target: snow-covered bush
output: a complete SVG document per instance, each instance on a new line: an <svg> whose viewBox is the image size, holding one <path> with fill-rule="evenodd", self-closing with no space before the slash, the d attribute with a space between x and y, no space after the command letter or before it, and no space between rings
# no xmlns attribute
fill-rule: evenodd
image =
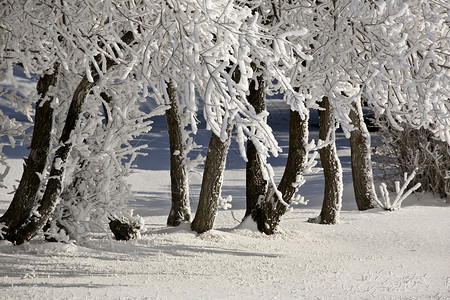
<svg viewBox="0 0 450 300"><path fill-rule="evenodd" d="M450 199L450 144L437 139L432 132L423 128L419 129L415 129L410 126L405 126L402 131L394 130L386 127L384 123L379 122L381 135L382 138L378 142L375 153L375 159L376 165L379 170L382 181L389 182L393 182L399 178L405 173L411 174L416 169L416 175L410 185L421 184L420 190L432 192L442 198ZM387 185L392 191L394 186Z"/></svg>
<svg viewBox="0 0 450 300"><path fill-rule="evenodd" d="M412 188L407 188L416 174L414 170L409 176L404 172L404 182L402 186L400 186L400 181L395 181L395 187L396 197L392 202L390 198L389 192L385 183L381 183L380 188L381 195L383 202L376 198L375 199L378 205L382 208L386 210L390 210L391 211L400 209L402 203L410 194L418 189L422 185L419 183L415 184Z"/></svg>

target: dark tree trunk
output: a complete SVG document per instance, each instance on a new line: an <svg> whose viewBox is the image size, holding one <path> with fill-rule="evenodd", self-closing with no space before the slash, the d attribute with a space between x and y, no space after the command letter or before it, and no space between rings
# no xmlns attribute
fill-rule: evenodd
<svg viewBox="0 0 450 300"><path fill-rule="evenodd" d="M209 144L205 164L201 189L200 194L198 207L193 221L191 226L192 230L201 233L211 230L213 227L218 207L218 200L220 196L223 178L223 174L225 167L226 159L231 139L231 126L228 124L227 133L227 139L223 142L216 134L212 133Z"/></svg>
<svg viewBox="0 0 450 300"><path fill-rule="evenodd" d="M351 161L353 184L355 197L358 209L361 211L373 208L375 207L374 203L376 198L375 190L373 182L373 178L370 145L370 134L364 122L362 109L360 100L352 104L354 109L350 111L350 118L354 127L350 137L351 153Z"/></svg>
<svg viewBox="0 0 450 300"><path fill-rule="evenodd" d="M299 114L300 113L290 110L289 147L288 157L285 170L282 178L278 187L279 192L281 193L284 200L288 205L298 188L297 182L299 177L303 174L307 156L306 146L308 142L308 114L303 120ZM253 210L252 215L253 220L257 223L258 230L269 235L274 233L279 223L281 218L286 211L286 206L281 202L276 194L269 190L263 202Z"/></svg>
<svg viewBox="0 0 450 300"><path fill-rule="evenodd" d="M57 199L61 192L64 169L64 165L70 152L72 145L69 141L71 134L75 128L80 116L82 112L82 107L88 94L93 87L98 83L100 76L93 67L92 74L93 82L89 81L86 75L83 78L74 92L65 123L62 134L59 140L61 145L57 150L51 166L49 178L44 194L37 209L38 214L34 214L28 217L19 227L11 241L16 244L21 244L30 240L47 221L50 215L53 211L55 207ZM122 37L123 42L127 44L131 43L134 39L132 32L128 32ZM116 62L108 58L106 62L106 71L116 64Z"/></svg>
<svg viewBox="0 0 450 300"><path fill-rule="evenodd" d="M247 149L246 153L247 157L246 170L246 210L244 219L249 216L254 208L256 207L259 197L265 195L267 191L267 183L262 174L261 163L256 148L250 140L247 143ZM263 75L257 77L257 87L255 81L252 81L249 88L250 92L247 98L248 102L254 107L256 113L259 114L265 110L265 92Z"/></svg>
<svg viewBox="0 0 450 300"><path fill-rule="evenodd" d="M290 111L289 147L288 158L283 176L277 189L282 193L284 201L289 204L297 189L296 183L298 178L297 177L303 174L306 161L307 161L307 152L306 147L308 143L308 125L309 115L305 116L305 119L302 120L298 112ZM286 212L286 207L279 202L278 207L279 214L280 216Z"/></svg>
<svg viewBox="0 0 450 300"><path fill-rule="evenodd" d="M324 196L321 213L318 217L309 219L309 222L324 224L337 224L339 221L339 216L342 203L342 171L340 161L337 155L335 141L335 121L332 107L327 97L324 97L320 103L320 107L324 110L319 110L320 121L319 138L320 140L329 142L330 144L324 147L319 150L321 162L323 168L325 183L325 187Z"/></svg>
<svg viewBox="0 0 450 300"><path fill-rule="evenodd" d="M30 149L30 154L25 161L23 174L18 187L11 203L4 215L0 219L0 223L4 223L8 227L6 230L5 238L14 243L15 243L15 237L19 228L29 217L33 208L36 204L36 195L39 189L41 182L41 178L36 174L42 174L45 168L50 148L50 140L53 121L53 108L51 107L52 97L46 99L47 92L51 86L55 86L58 75L58 65L56 65L52 74L46 75L39 79L37 86L37 91L40 96L40 100L36 103L36 109L33 133Z"/></svg>
<svg viewBox="0 0 450 300"><path fill-rule="evenodd" d="M172 203L170 212L167 221L167 225L172 226L178 226L184 221L189 222L191 218L191 212L189 198L189 193L188 172L186 162L186 148L183 140L182 131L182 125L180 116L181 112L179 108L176 91L171 83L169 83L167 90L170 102L170 107L166 112L166 116L168 128L170 147L170 171L171 183Z"/></svg>

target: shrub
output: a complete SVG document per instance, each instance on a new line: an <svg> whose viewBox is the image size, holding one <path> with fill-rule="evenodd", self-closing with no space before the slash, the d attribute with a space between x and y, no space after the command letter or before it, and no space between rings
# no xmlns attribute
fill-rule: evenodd
<svg viewBox="0 0 450 300"><path fill-rule="evenodd" d="M418 129L408 126L404 126L404 131L398 131L388 127L385 123L380 122L380 139L375 150L374 160L378 169L381 171L380 176L382 181L393 183L405 173L411 174L415 171L416 175L408 187L414 186L418 183L422 184L418 191L432 192L442 198L446 198L448 203L450 200L450 144L437 139L433 134L431 130L422 128ZM394 190L392 183L388 188Z"/></svg>

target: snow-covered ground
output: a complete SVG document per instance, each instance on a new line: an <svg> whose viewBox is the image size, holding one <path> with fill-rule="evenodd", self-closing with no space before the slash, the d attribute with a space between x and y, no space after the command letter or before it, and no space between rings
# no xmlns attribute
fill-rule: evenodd
<svg viewBox="0 0 450 300"><path fill-rule="evenodd" d="M410 196L400 211L388 212L377 209L366 212L357 212L352 189L348 141L338 133L338 152L341 158L344 172L344 202L340 225L333 226L310 224L306 220L319 214L323 190L323 178L321 173L308 175L307 182L301 189L301 193L311 202L306 206L297 206L283 218L279 234L271 236L260 234L252 224L238 224L245 210L245 166L235 145L230 149L222 196L232 195L232 209L219 211L214 230L201 235L191 232L188 223L174 229L165 226L170 206L170 190L168 142L163 118L156 118L154 130L137 142L149 143L148 156L140 158L136 172L128 178L136 197L130 204L144 219L146 226L140 239L126 242L110 241L101 234L93 237L90 245L86 247L70 244L45 243L39 236L23 246L13 246L8 242L0 241L0 299L450 299L450 206L441 200L428 195ZM4 184L9 188L0 190L0 215L6 210L12 198L11 191L22 173L21 157L28 155L25 148L5 149L10 157L11 171ZM287 149L287 111L279 100L270 100L271 122L285 154ZM193 173L191 177L191 201L195 212L200 187L201 175ZM271 161L279 178L282 173L286 155ZM207 144L208 132L200 130L199 143ZM317 131L313 130L310 136L317 138Z"/></svg>
<svg viewBox="0 0 450 300"><path fill-rule="evenodd" d="M165 223L170 203L168 170L140 170L129 179L136 193L136 200L130 204L145 218L146 227L140 240L120 242L94 237L89 247L82 247L71 244L46 243L39 237L24 245L16 247L4 241L0 243L0 299L228 299L450 299L450 207L431 197L424 197L418 201L414 196L407 200L403 209L395 212L385 212L377 209L366 212L343 210L341 218L342 224L334 226L319 225L306 223L306 219L319 213L319 207L297 207L283 218L280 232L273 236L266 236L257 232L250 224L239 225L235 218L240 219L245 211L241 208L218 212L216 230L200 235L191 232L188 224L175 228L166 228ZM231 170L226 172L225 189L241 195L244 188L244 170ZM1 209L5 209L11 196L2 192ZM307 189L311 196L320 198L321 188ZM344 194L351 194L349 185ZM193 185L194 195L196 194L197 185ZM242 203L235 204L242 208Z"/></svg>

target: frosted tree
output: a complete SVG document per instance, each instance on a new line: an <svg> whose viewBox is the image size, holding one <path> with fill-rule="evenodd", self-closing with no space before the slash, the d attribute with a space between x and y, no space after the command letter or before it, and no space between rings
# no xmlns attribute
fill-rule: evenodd
<svg viewBox="0 0 450 300"><path fill-rule="evenodd" d="M176 226L182 222L191 220L191 212L189 198L189 192L188 173L204 160L200 155L193 160L188 156L190 151L198 146L194 143L194 136L197 131L197 122L196 115L198 111L196 100L196 92L200 91L202 86L206 86L208 77L201 55L207 50L205 41L211 37L206 26L216 26L208 21L208 12L204 5L193 1L158 1L152 6L145 9L155 10L158 14L149 14L145 16L141 30L143 40L142 43L145 47L140 73L145 85L144 89L161 104L167 105L166 117L168 126L170 149L172 205L168 216L167 225Z"/></svg>
<svg viewBox="0 0 450 300"><path fill-rule="evenodd" d="M243 220L250 216L259 204L258 201L260 197L266 194L268 186L267 182L264 178L262 171L261 161L254 143L250 140L248 140L246 146L246 155L247 159L246 166L246 211ZM254 79L250 79L249 88L247 98L248 102L252 105L255 110L255 113L260 114L266 110L266 81L264 75L264 69L258 68L256 63L253 61L251 65L253 70L257 75ZM256 3L250 1L245 4L251 8L253 13L258 15L261 23L268 28L272 27L276 19L277 10L272 5L272 1L265 3L260 2ZM253 219L257 221L258 217Z"/></svg>
<svg viewBox="0 0 450 300"><path fill-rule="evenodd" d="M57 206L47 227L46 233L48 237L65 241L71 239L81 243L88 243L91 232L101 230L109 236L109 227L117 240L125 240L138 237L142 225L140 217L133 217L131 211L126 207L127 200L132 199L132 195L125 178L128 174L135 158L146 145L134 146L132 142L135 136L151 129L151 122L150 117L155 114L160 114L164 112L165 106L155 110L149 115L139 110L139 101L146 101L139 94L139 83L132 80L118 82L114 80L114 84L106 82L104 87L99 86L93 89L93 93L88 95L83 115L80 120L79 124L72 134L72 139L78 141L74 146L68 159L66 175L71 182L66 182L60 197L61 201ZM106 77L117 78L124 71L119 68L110 71ZM105 96L107 92L111 96Z"/></svg>
<svg viewBox="0 0 450 300"><path fill-rule="evenodd" d="M285 99L290 110L289 135L289 148L287 164L281 180L277 188L272 183L264 180L261 160L258 156L254 146L251 141L247 141L247 205L246 216L251 215L259 230L267 234L274 234L282 216L286 211L292 200L297 201L294 197L299 187L304 183L303 174L307 173L314 161L314 157L308 161L308 153L311 147L308 143L308 128L309 108L315 104L308 95L308 91L300 90L301 82L300 66L306 60L311 60L311 56L306 55L301 48L299 42L307 32L304 28L292 21L299 10L299 6L289 3L278 3L273 0L266 3L258 3L256 9L260 15L261 22L273 36L288 36L289 43L297 47L297 51L289 52L290 58L290 64L280 64L288 78L293 89L285 92ZM270 88L271 76L265 72L264 63L260 63L259 77L254 78L250 85L251 89L248 98L256 110L264 111L265 93L275 93L280 92ZM267 46L277 51L281 48L285 51L293 48L286 48L275 39L267 41ZM266 81L269 85L267 89L263 88Z"/></svg>
<svg viewBox="0 0 450 300"><path fill-rule="evenodd" d="M52 124L53 114L53 110L50 104L53 98L50 91L56 82L58 71L58 65L48 61L48 57L55 57L51 51L39 59L41 66L36 66L33 59L28 60L28 56L32 49L37 49L36 40L37 35L32 36L32 32L25 28L27 23L20 21L24 21L23 10L11 3L3 3L2 8L2 19L0 28L1 32L2 45L0 55L2 59L2 63L6 65L5 75L8 80L14 83L13 72L13 65L23 60L29 64L24 64L24 72L30 76L30 72L42 76L39 80L37 86L37 93L34 97L38 99L36 107L35 120L38 120L38 125L34 127L33 137L30 154L26 160L24 166L24 170L21 181L10 206L3 216L0 218L0 222L4 223L7 227L5 238L14 241L18 229L29 216L35 204L35 198L41 183L41 178L36 174L43 174L47 161L50 144L50 132ZM23 37L24 42L19 45ZM33 99L33 95L28 96Z"/></svg>
<svg viewBox="0 0 450 300"><path fill-rule="evenodd" d="M310 91L312 98L319 102L320 128L318 146L325 179L325 187L323 204L320 216L309 220L313 222L332 224L338 223L342 199L342 172L339 159L336 153L335 136L335 131L339 123L335 103L334 86L342 73L334 59L333 53L337 51L336 47L340 45L339 22L339 13L336 7L336 1L319 2L312 1L305 3L308 5L302 7L296 15L290 16L295 23L308 28L308 33L304 40L299 42L308 47L312 60L306 60L300 66L303 72L299 85L301 89Z"/></svg>
<svg viewBox="0 0 450 300"><path fill-rule="evenodd" d="M170 171L172 195L172 206L168 217L167 224L173 226L178 226L181 222L185 221L189 222L191 219L191 215L189 195L189 191L187 153L186 141L182 140L185 136L183 135L184 125L181 118L183 113L178 98L177 92L172 83L169 82L167 89L167 95L170 101L170 108L166 111L166 116L168 127L170 146Z"/></svg>
<svg viewBox="0 0 450 300"><path fill-rule="evenodd" d="M404 36L399 31L401 18L405 13L405 5L398 1L390 1L383 3L352 1L310 1L297 16L297 20L309 29L309 38L306 42L312 49L311 54L315 59L305 65L306 72L304 86L312 91L314 98L328 100L334 115L335 123L340 125L351 141L353 182L355 195L359 209L364 210L374 206L376 195L373 184L370 151L370 136L363 121L361 99L367 100L377 112L385 114L391 119L394 114L399 121L404 107L390 104L390 97L381 96L385 90L381 88L385 83L388 90L390 82L397 82L401 77L395 71L394 63L404 60ZM336 181L339 176L331 176L332 181L324 184L336 187L332 203L339 203L341 184ZM340 205L336 204L334 209L338 210ZM328 160L336 159L334 154ZM314 221L324 218L322 213L320 218ZM382 67L387 67L387 73ZM333 141L325 141L326 144Z"/></svg>
<svg viewBox="0 0 450 300"><path fill-rule="evenodd" d="M4 215L0 218L0 222L8 224L7 238L13 239L19 227L28 216L34 205L34 200L40 186L41 178L36 174L43 174L47 163L47 159L49 152L51 131L53 119L53 110L50 104L52 99L46 99L46 95L50 87L54 86L56 82L58 70L56 68L51 75L46 74L38 81L37 90L40 97L36 104L35 123L33 130L33 137L30 148L30 155L25 161L23 174L19 185L14 195L13 201Z"/></svg>
<svg viewBox="0 0 450 300"><path fill-rule="evenodd" d="M129 25L128 20L124 22L111 22L118 15L123 20L123 11L127 11L133 5L126 3L112 7L109 3L85 3L82 10L77 3L60 1L60 5L43 5L35 2L33 7L16 2L6 4L1 26L5 43L2 49L2 59L6 59L8 66L7 72L11 72L12 65L20 62L24 67L25 73L43 76L47 73L51 74L55 64L64 71L66 76L71 80L68 85L53 89L47 86L50 108L47 112L47 120L42 122L47 135L53 121L48 117L52 109L58 108L58 113L62 113L60 121L54 131L58 136L55 150L39 157L42 169L42 158L48 167L30 174L33 184L26 195L17 194L1 221L8 227L6 238L18 245L32 238L51 216L66 182L72 182L65 176L73 147L84 140L74 140L73 132L80 126L83 105L95 86L101 87L106 74L115 66L126 66L116 78L121 79L127 78L134 61L134 56L124 54L125 49L131 50L130 45L134 38L133 32L124 30L123 25ZM27 165L34 165L37 156L30 156L27 161ZM26 172L20 183L26 184ZM49 141L44 139L43 143L47 148ZM105 11L104 15L99 16L97 11ZM39 108L47 106L44 100ZM24 209L14 211L14 206ZM32 140L37 140L39 136L35 135ZM112 175L108 172L101 174Z"/></svg>
<svg viewBox="0 0 450 300"><path fill-rule="evenodd" d="M432 2L416 0L408 3L393 1L379 7L379 11L381 15L377 29L366 33L373 40L382 40L384 44L376 43L367 46L372 52L379 51L379 56L371 60L363 74L366 78L366 88L368 99L378 112L384 115L393 129L402 130L402 124L407 124L417 128L423 128L429 130L439 139L448 143L449 135L449 114L448 97L449 85L448 80L449 72L448 47L449 43L446 19L448 15L448 8L440 2Z"/></svg>

